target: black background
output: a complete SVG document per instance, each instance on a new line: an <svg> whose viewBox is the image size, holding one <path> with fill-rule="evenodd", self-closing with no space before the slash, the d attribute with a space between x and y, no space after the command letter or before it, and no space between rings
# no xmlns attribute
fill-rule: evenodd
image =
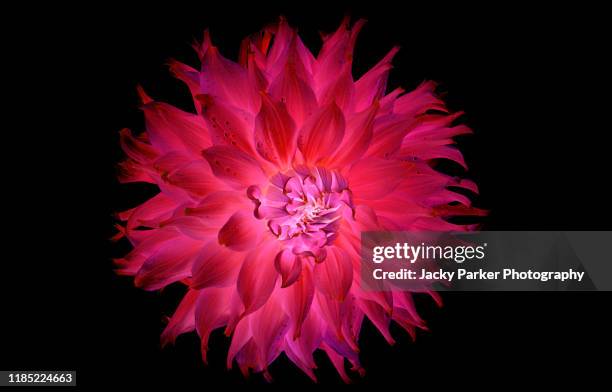
<svg viewBox="0 0 612 392"><path fill-rule="evenodd" d="M23 43L15 46L32 57L21 59L21 95L15 95L21 121L5 130L5 177L14 200L7 204L5 227L7 232L2 307L1 369L76 369L80 387L127 385L141 387L166 385L205 390L211 386L265 384L257 374L246 381L237 370L224 370L228 342L219 334L213 335L207 368L201 362L196 334L180 336L175 347L159 349L159 334L183 292L176 286L157 294L134 289L130 279L114 276L110 260L128 250L124 245L110 243L114 212L134 206L153 193L148 189L116 183L114 167L122 156L118 148L118 131L125 126L140 132L144 126L135 90L140 82L153 97L190 110L187 88L170 76L165 65L169 57L197 65L190 43L208 27L222 54L235 59L241 39L284 14L313 50L319 47L318 31L332 32L345 14L369 19L355 50L355 75L360 75L396 44L402 45L388 86L412 88L425 79L437 80L452 110L465 110L464 120L476 133L459 141L470 169L469 175L482 189L475 205L492 210L483 227L490 230L610 230L608 96L605 56L605 27L600 9L519 6L514 3L493 7L398 4L376 1L366 5L310 2L245 4L201 2L194 4L165 4L56 6L25 10ZM431 330L420 333L414 343L398 328L392 329L398 343L390 348L367 321L361 339L361 358L367 373L356 385L422 384L434 387L444 383L482 386L486 377L502 383L538 380L592 379L601 375L610 349L609 293L586 293L444 293L442 310L425 297L417 303ZM283 356L270 368L276 384L314 385ZM322 384L342 384L329 362L319 354L317 374Z"/></svg>

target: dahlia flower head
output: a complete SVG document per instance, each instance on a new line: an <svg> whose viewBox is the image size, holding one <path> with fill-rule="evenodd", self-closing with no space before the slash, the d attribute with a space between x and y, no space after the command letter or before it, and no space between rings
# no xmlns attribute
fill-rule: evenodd
<svg viewBox="0 0 612 392"><path fill-rule="evenodd" d="M170 71L190 89L195 107L194 114L152 99L139 87L147 130L136 136L126 129L120 132L120 143L127 157L119 166L119 178L122 183L141 182L155 184L161 192L137 207L120 213L117 238L126 237L134 247L125 257L114 260L119 274L134 276L136 287L156 291L176 282L186 285L186 293L161 336L162 345L173 342L179 334L196 330L200 337L202 355L205 363L210 332L221 327L232 341L227 356L228 369L236 362L243 373L260 372L269 380L268 367L282 352L315 382L313 351L323 349L344 381L351 381L347 369L364 374L359 358L359 332L366 316L390 344L394 342L389 330L392 320L414 337L416 329L426 328L416 311L412 292L398 290L370 291L360 287L360 236L362 231L471 231L474 226L454 224L447 218L464 215L483 215L483 211L473 207L462 188L477 194L475 182L440 173L432 167L433 160L448 159L466 167L461 154L453 145L453 136L470 133L468 126L454 124L461 113L450 113L434 92L435 83L425 82L409 93L400 88L386 92L387 79L397 47L355 81L352 72L353 49L364 20L351 25L347 18L333 34L324 35L322 47L316 57L307 49L294 29L282 20L243 40L238 63L223 57L206 31L202 42L194 45L201 62L199 70L174 60L169 63ZM422 289L440 302L436 292Z"/></svg>

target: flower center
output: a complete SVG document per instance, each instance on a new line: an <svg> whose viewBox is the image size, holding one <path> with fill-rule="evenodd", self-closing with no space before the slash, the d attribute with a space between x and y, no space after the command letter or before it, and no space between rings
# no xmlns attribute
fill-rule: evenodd
<svg viewBox="0 0 612 392"><path fill-rule="evenodd" d="M321 254L323 248L333 242L337 235L341 219L344 214L352 214L353 207L350 193L346 181L339 173L318 167L312 168L302 166L285 173L279 173L271 177L268 185L263 192L257 187L250 187L247 193L249 197L255 204L255 216L259 219L266 220L269 230L281 241L286 241L295 254L309 253L317 258Z"/></svg>

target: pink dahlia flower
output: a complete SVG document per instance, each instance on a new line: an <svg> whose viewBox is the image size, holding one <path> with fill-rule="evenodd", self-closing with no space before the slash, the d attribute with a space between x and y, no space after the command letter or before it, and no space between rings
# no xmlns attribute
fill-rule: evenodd
<svg viewBox="0 0 612 392"><path fill-rule="evenodd" d="M229 368L235 361L243 372L261 372L269 379L268 366L282 353L314 380L314 350L324 350L346 382L345 359L361 374L358 341L363 318L367 316L390 343L394 343L388 327L393 320L412 335L425 324L415 311L412 293L401 291L372 292L360 289L360 232L368 230L425 230L444 231L471 230L470 226L451 223L447 218L460 215L481 215L481 210L471 207L469 198L451 189L464 188L477 193L475 183L437 172L429 165L433 159L449 159L465 166L461 153L452 146L454 136L471 132L466 125L453 125L460 113L449 113L428 81L407 94L400 88L386 93L386 82L397 47L355 82L351 71L353 47L363 20L351 26L346 19L335 33L325 36L322 48L316 58L304 45L295 31L284 20L243 41L238 64L221 56L207 34L196 48L202 64L199 70L173 60L170 71L187 85L193 96L196 114L151 99L139 88L147 131L134 137L128 129L121 130L121 145L128 158L120 164L120 181L157 184L161 192L136 208L120 213L119 237L126 236L134 250L116 262L120 274L135 276L136 286L155 291L178 281L187 286L187 292L162 334L162 344L174 341L178 334L197 330L205 362L210 332L221 327L232 340L226 361Z"/></svg>

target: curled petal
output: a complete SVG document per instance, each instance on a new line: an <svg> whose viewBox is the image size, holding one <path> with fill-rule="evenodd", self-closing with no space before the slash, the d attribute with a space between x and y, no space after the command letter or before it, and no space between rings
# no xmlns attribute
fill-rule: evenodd
<svg viewBox="0 0 612 392"><path fill-rule="evenodd" d="M290 250L286 249L278 253L275 258L275 267L282 279L281 286L283 288L290 286L298 279L302 270L302 260L301 256L295 255Z"/></svg>

